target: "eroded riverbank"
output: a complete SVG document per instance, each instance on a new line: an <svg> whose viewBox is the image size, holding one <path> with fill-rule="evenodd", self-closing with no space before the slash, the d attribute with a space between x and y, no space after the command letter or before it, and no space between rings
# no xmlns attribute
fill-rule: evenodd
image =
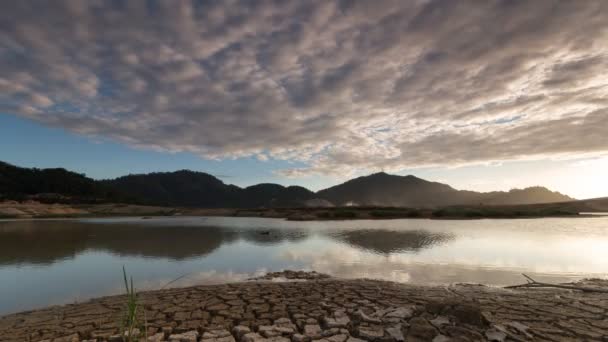
<svg viewBox="0 0 608 342"><path fill-rule="evenodd" d="M274 282L269 280L220 285L200 286L144 292L138 297L145 310L140 310L140 319L150 341L308 341L313 340L336 341L470 341L501 340L572 341L591 340L604 341L608 340L608 298L605 293L588 293L558 289L506 289L472 285L455 285L447 287L426 287L371 280L345 280L308 276L305 281ZM0 320L0 341L117 341L125 304L125 296L113 296L96 299L83 303L49 308L4 316ZM607 286L606 281L593 281L594 286Z"/></svg>

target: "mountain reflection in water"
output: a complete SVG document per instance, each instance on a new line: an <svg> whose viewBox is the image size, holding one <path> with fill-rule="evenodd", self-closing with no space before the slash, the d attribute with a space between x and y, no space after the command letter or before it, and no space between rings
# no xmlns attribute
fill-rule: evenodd
<svg viewBox="0 0 608 342"><path fill-rule="evenodd" d="M140 290L157 289L178 278L171 286L178 286L241 281L267 271L279 271L284 269L313 270L344 278L371 278L419 284L446 284L456 282L467 282L497 285L509 285L523 282L521 273L529 274L539 281L564 282L587 277L606 277L608 268L608 217L501 220L426 220L416 219L341 221L289 221L277 219L223 217L162 217L147 219L129 217L73 220L0 220L0 314L123 292L121 270L125 265Z"/></svg>
<svg viewBox="0 0 608 342"><path fill-rule="evenodd" d="M137 256L151 258L166 258L177 260L206 256L225 244L229 244L241 240L257 245L270 246L286 242L296 242L304 240L311 234L310 230L303 228L284 229L255 227L246 229L238 229L206 225L201 219L200 226L184 225L156 225L146 220L139 222L104 224L74 220L34 220L30 221L0 221L0 228L0 265L23 264L34 264L43 265L70 258L88 250L108 252L120 256ZM453 239L453 235L445 233L431 233L423 230L401 231L378 229L350 230L330 230L316 232L323 236L341 242L358 249L384 254L398 252L414 252Z"/></svg>
<svg viewBox="0 0 608 342"><path fill-rule="evenodd" d="M454 239L454 234L423 231L423 230L406 231L401 231L377 229L365 229L363 230L354 230L342 231L327 235L333 238L340 240L355 248L367 250L380 254L386 254L402 252L415 252L425 248L429 248L434 245L441 244Z"/></svg>

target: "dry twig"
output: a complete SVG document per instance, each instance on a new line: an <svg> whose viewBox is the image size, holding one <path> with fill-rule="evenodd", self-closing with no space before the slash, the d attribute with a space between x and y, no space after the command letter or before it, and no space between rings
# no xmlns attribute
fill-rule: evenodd
<svg viewBox="0 0 608 342"><path fill-rule="evenodd" d="M578 286L574 285L560 284L552 284L548 283L538 282L525 274L521 274L526 278L527 282L526 284L515 285L511 286L506 286L505 288L513 289L514 288L556 288L573 290L577 290L585 292L608 293L608 289L597 288Z"/></svg>

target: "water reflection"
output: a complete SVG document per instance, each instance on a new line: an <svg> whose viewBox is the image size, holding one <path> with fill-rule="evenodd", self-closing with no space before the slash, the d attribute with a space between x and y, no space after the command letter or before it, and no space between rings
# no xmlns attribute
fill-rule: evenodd
<svg viewBox="0 0 608 342"><path fill-rule="evenodd" d="M0 265L21 264L50 264L56 261L74 257L78 254L87 250L106 251L121 256L163 257L178 260L195 257L202 257L214 251L224 243L230 242L237 238L237 234L215 227L206 227L202 229L197 227L171 226L151 226L127 224L99 225L76 221L30 221L0 222L0 248L3 252L0 256Z"/></svg>
<svg viewBox="0 0 608 342"><path fill-rule="evenodd" d="M0 221L0 314L122 292L121 267L126 265L141 290L156 289L185 274L174 286L182 286L243 280L262 272L289 269L313 270L343 278L363 277L421 284L440 284L463 282L508 285L522 282L521 273L528 273L539 280L561 282L583 277L605 277L608 272L608 218L449 221L437 220L402 220L299 222L273 219L180 217L147 219L129 218L74 220Z"/></svg>
<svg viewBox="0 0 608 342"><path fill-rule="evenodd" d="M238 227L229 228L209 225L204 220L198 221L198 227L190 224L182 225L164 221L160 223L149 220L113 223L89 221L67 220L42 220L38 221L1 221L0 226L0 265L25 264L47 265L58 261L76 257L80 253L87 251L100 251L107 252L120 256L138 256L152 258L167 258L173 260L181 260L208 255L223 245L242 240L261 246L272 246L286 242L296 242L305 240L311 233L310 229L302 228L281 229L274 227L268 228L254 227L250 228ZM454 238L453 234L432 232L420 230L348 229L327 229L316 233L356 248L382 254L401 252L414 252L446 242Z"/></svg>
<svg viewBox="0 0 608 342"><path fill-rule="evenodd" d="M355 230L341 231L328 235L331 237L344 242L351 246L381 254L387 254L399 252L414 252L440 244L444 243L455 238L453 234L418 230L408 231L410 230L401 231L374 229L366 229L362 230Z"/></svg>

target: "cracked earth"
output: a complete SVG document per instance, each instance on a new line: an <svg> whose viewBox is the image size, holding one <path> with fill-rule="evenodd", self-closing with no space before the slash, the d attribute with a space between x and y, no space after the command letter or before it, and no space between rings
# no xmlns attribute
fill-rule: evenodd
<svg viewBox="0 0 608 342"><path fill-rule="evenodd" d="M391 341L608 341L608 295L604 293L588 293L558 289L505 289L474 285L461 285L426 287L371 280L340 280L317 274L287 271L270 275L256 281L230 284L170 289L140 293L139 328L132 335L139 341L209 342L264 341L289 342L328 341L332 342ZM125 336L120 334L126 296L112 296L95 299L84 303L52 307L0 317L0 341L35 341L58 342L85 341L122 341ZM593 281L594 286L607 286L606 281ZM279 276L288 281L278 282L268 280Z"/></svg>

